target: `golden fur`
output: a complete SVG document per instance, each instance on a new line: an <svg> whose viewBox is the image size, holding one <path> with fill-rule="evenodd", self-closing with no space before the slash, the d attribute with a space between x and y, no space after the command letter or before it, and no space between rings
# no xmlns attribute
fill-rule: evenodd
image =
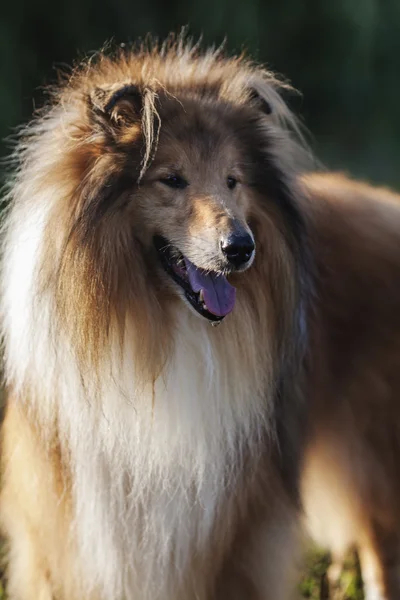
<svg viewBox="0 0 400 600"><path fill-rule="evenodd" d="M396 389L397 361L398 252L400 210L392 200L375 201L376 191L336 176L303 175L306 154L295 140L298 127L278 94L281 85L271 74L241 58L226 58L217 52L202 53L179 40L161 47L98 56L78 67L55 94L49 107L24 131L19 142L4 228L2 280L2 326L8 399L3 431L3 479L1 521L10 543L9 592L13 600L288 600L294 583L301 459L305 441L309 474L322 426L339 406L355 405L358 419L366 397L371 408L380 403L385 392ZM234 311L216 329L190 308L179 287L164 270L153 242L158 234L199 268L228 277L238 290ZM256 255L236 273L222 261L220 243L237 228L254 236ZM366 423L392 414L391 394L386 410L366 413ZM172 172L190 183L178 190L164 183ZM314 412L313 436L304 440L309 404ZM302 491L316 497L304 474ZM238 182L234 189L227 186L228 177Z"/></svg>

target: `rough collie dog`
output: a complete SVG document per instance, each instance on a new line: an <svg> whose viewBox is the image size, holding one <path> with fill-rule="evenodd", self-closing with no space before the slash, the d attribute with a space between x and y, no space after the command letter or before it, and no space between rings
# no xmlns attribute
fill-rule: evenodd
<svg viewBox="0 0 400 600"><path fill-rule="evenodd" d="M2 320L8 400L3 432L2 524L9 541L9 595L17 600L174 600L287 598L297 499L298 458L301 454L301 358L306 346L309 270L303 220L297 205L302 192L296 178L296 146L288 130L292 120L277 92L278 82L268 73L241 59L226 59L216 52L203 53L180 42L156 49L122 52L110 58L103 55L78 67L53 97L52 103L21 135L5 221L2 281Z"/></svg>
<svg viewBox="0 0 400 600"><path fill-rule="evenodd" d="M373 192L330 176L303 176L304 154L295 140L296 124L278 94L279 84L271 74L241 58L225 58L217 52L201 53L180 41L163 47L99 56L78 67L53 95L51 104L20 136L4 228L2 283L2 326L8 399L3 431L3 473L0 515L9 543L9 594L16 600L287 600L292 589L299 508L301 458L304 451L308 406L320 411L319 427L343 416L350 401L363 428L364 403L377 414L365 418L365 440L376 435L393 459L383 425L400 384L399 208L391 200L375 201ZM375 524L382 536L386 530L385 494ZM390 462L390 481L395 480L396 460Z"/></svg>

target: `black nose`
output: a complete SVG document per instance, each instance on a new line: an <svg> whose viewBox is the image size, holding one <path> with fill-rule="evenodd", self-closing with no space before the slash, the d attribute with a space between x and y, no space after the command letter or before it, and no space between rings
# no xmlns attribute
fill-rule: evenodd
<svg viewBox="0 0 400 600"><path fill-rule="evenodd" d="M234 234L221 241L221 248L229 262L237 268L241 267L249 261L254 251L255 247L252 237L247 233L242 233L238 234Z"/></svg>

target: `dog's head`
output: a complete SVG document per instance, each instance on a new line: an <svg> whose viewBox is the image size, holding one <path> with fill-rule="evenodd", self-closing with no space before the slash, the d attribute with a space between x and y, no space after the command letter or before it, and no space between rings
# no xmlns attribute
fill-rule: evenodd
<svg viewBox="0 0 400 600"><path fill-rule="evenodd" d="M159 372L173 339L177 317L191 311L205 323L218 323L232 312L230 332L242 341L250 328L282 340L294 317L302 278L296 271L301 262L303 223L296 203L299 193L296 178L301 152L291 133L296 124L278 93L279 84L272 75L240 58L224 58L216 53L197 54L193 49L175 46L166 51L128 52L86 63L73 74L43 117L35 120L25 133L27 137L20 146L21 166L13 193L20 223L34 212L41 227L38 266L34 274L36 304L50 297L52 330L65 332L80 359L90 365L110 348L110 339L139 339L135 361L143 371Z"/></svg>
<svg viewBox="0 0 400 600"><path fill-rule="evenodd" d="M219 322L234 309L236 292L230 276L250 268L255 258L257 241L251 225L260 193L268 185L271 200L281 174L274 173L272 139L276 133L276 123L271 115L272 104L252 86L241 87L239 100L223 94L222 84L199 87L189 81L168 88L161 86L155 89L134 83L114 83L97 86L89 93L88 108L91 122L102 144L100 163L113 157L116 170L94 202L103 220L107 215L118 211L126 226L130 227L153 273L157 272L162 283L157 287L162 295L178 294L198 314L212 322ZM111 199L103 190L117 190Z"/></svg>
<svg viewBox="0 0 400 600"><path fill-rule="evenodd" d="M150 148L151 155L143 173L138 175L139 166L136 161L136 177L141 180L133 183L129 211L136 236L140 239L145 250L154 247L160 265L169 278L165 283L179 293L198 314L213 322L219 321L233 309L235 302L235 289L226 278L232 272L245 270L251 266L255 253L255 240L248 223L252 184L246 162L249 158L240 135L240 129L249 125L250 111L234 109L228 104L207 98L199 101L181 94L174 97L164 93L158 94L154 104L146 109L142 93L131 85L114 91L108 102L112 107L107 124L114 127L115 143L132 131L134 139L126 149L126 162L134 171L135 150L142 156L146 142L142 131L137 140L135 134L144 117L149 119L154 149ZM123 107L125 116L130 109L130 121L122 124L120 111ZM140 114L147 109L148 115Z"/></svg>

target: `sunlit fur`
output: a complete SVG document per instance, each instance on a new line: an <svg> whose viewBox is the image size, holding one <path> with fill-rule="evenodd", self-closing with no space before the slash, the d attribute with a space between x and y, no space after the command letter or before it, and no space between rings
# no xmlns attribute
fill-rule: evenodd
<svg viewBox="0 0 400 600"><path fill-rule="evenodd" d="M287 598L292 582L293 533L297 503L297 478L302 428L301 357L307 342L307 307L312 271L305 240L305 224L296 205L303 194L295 178L303 157L294 139L297 126L277 93L281 84L269 73L241 58L226 59L218 52L201 53L180 41L159 48L124 51L108 57L101 54L79 66L53 95L51 104L22 133L16 151L4 228L2 283L2 323L8 403L3 432L3 487L0 518L9 540L9 595L15 600L154 600ZM203 269L221 270L217 258L220 236L228 232L235 221L250 229L256 241L255 261L247 271L228 276L237 288L237 303L218 329L193 312L162 268L151 240L160 233ZM182 172L190 184L185 191L170 190L160 180L173 169ZM239 182L235 190L228 190L225 177L234 175Z"/></svg>

